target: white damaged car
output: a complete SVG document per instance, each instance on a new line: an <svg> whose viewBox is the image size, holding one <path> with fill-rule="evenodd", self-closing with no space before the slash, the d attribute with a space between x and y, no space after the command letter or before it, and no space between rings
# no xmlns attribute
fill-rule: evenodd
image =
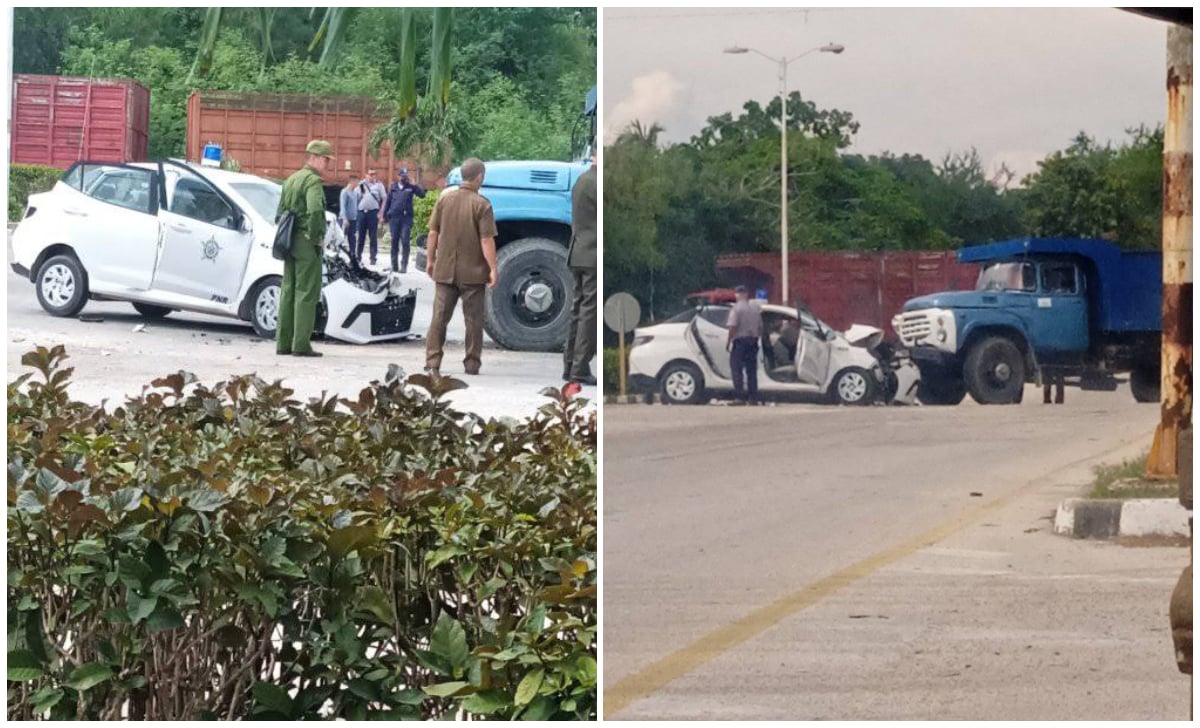
<svg viewBox="0 0 1200 728"><path fill-rule="evenodd" d="M260 177L172 161L125 164L81 162L72 166L50 192L30 196L24 216L12 235L13 270L34 283L39 304L53 316L77 316L89 299L127 301L146 318L160 318L178 310L233 317L250 322L258 335L273 340L278 317L278 300L284 263L271 255L281 185ZM399 274L383 274L364 269L351 259L344 238L331 213L327 213L322 297L317 320L317 332L346 342L359 343L410 338L417 291L403 289Z"/></svg>
<svg viewBox="0 0 1200 728"><path fill-rule="evenodd" d="M833 330L806 310L765 303L762 308L763 330L758 359L758 388L763 398L792 394L821 396L833 402L849 405L863 405L876 402L914 404L920 373L905 351L893 349L883 339L882 330L857 324L844 333ZM665 403L694 404L734 392L729 356L726 350L729 305L705 305L687 311L663 323L637 329L629 355L630 381L638 392L658 391Z"/></svg>

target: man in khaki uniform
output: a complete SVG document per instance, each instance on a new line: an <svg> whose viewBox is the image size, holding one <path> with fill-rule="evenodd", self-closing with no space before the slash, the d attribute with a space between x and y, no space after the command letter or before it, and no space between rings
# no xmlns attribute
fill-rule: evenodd
<svg viewBox="0 0 1200 728"><path fill-rule="evenodd" d="M290 176L283 184L276 219L288 210L296 215L290 252L285 260L279 300L276 348L276 354L318 358L322 354L311 349L311 338L320 297L322 269L322 249L325 233L325 201L322 177L333 157L333 150L326 140L313 140L306 146L306 165Z"/></svg>
<svg viewBox="0 0 1200 728"><path fill-rule="evenodd" d="M430 218L427 242L427 272L436 283L432 320L427 337L427 372L439 377L447 325L458 301L462 299L466 331L464 366L466 374L477 375L480 369L483 338L485 287L495 288L498 279L495 240L497 230L491 203L478 192L484 179L485 167L481 160L469 157L461 166L462 184L456 189L445 191L439 197Z"/></svg>
<svg viewBox="0 0 1200 728"><path fill-rule="evenodd" d="M590 363L596 352L597 306L596 244L597 240L597 170L594 152L591 167L577 180L572 197L572 234L568 257L568 265L573 275L574 294L571 306L571 317L564 349L564 380L594 387L597 381L590 368Z"/></svg>

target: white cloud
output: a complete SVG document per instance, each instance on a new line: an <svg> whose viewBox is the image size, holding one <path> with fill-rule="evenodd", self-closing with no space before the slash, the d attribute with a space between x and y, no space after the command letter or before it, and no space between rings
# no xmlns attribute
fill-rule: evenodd
<svg viewBox="0 0 1200 728"><path fill-rule="evenodd" d="M604 139L606 144L614 141L616 136L634 121L639 121L647 127L655 123L663 124L669 115L682 104L688 94L688 86L675 78L668 71L658 70L634 77L631 83L631 92L613 106L611 111L604 116Z"/></svg>

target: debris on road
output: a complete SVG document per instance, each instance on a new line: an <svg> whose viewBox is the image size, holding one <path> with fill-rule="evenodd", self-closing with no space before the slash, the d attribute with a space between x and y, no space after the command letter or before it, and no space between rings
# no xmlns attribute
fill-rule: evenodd
<svg viewBox="0 0 1200 728"><path fill-rule="evenodd" d="M145 331L147 325L143 324L138 324L133 327L132 332L137 333Z"/></svg>
<svg viewBox="0 0 1200 728"><path fill-rule="evenodd" d="M972 497L982 497L984 493L980 492L971 492L970 495Z"/></svg>
<svg viewBox="0 0 1200 728"><path fill-rule="evenodd" d="M93 314L80 314L77 319L82 322L100 323L104 322L104 318L101 316Z"/></svg>

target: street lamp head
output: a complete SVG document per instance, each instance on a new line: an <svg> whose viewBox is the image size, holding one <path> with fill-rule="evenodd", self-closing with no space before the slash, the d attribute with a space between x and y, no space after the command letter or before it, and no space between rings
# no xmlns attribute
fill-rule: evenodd
<svg viewBox="0 0 1200 728"><path fill-rule="evenodd" d="M839 54L843 52L845 48L840 44L830 43L820 48L820 52Z"/></svg>
<svg viewBox="0 0 1200 728"><path fill-rule="evenodd" d="M727 54L743 54L747 53L749 49L735 45L730 47L726 48L723 52Z"/></svg>

